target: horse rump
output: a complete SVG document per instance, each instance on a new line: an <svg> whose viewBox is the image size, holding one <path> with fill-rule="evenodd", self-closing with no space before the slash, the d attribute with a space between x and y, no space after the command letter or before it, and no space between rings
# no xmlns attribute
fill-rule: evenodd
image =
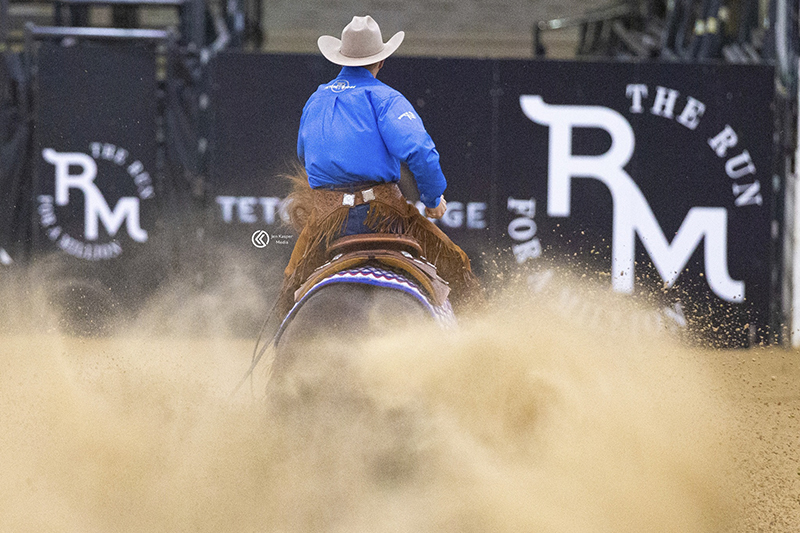
<svg viewBox="0 0 800 533"><path fill-rule="evenodd" d="M322 360L326 366L331 363L340 364L351 354L365 343L388 332L409 328L434 319L434 315L418 298L404 291L359 282L335 282L327 284L310 294L294 308L281 327L275 342L275 357L272 368L273 379L278 379L303 360L313 364Z"/></svg>

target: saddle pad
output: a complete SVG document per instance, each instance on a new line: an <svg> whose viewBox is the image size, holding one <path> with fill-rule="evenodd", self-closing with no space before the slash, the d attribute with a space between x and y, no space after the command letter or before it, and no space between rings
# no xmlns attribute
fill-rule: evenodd
<svg viewBox="0 0 800 533"><path fill-rule="evenodd" d="M423 292L412 282L405 277L389 270L370 265L348 269L332 274L313 286L293 307L284 319L275 338L276 342L280 335L298 310L310 296L327 285L338 283L358 283L382 287L394 290L400 290L415 297L431 314L440 326L447 328L455 327L457 322L449 301L445 301L444 305L440 306L434 305Z"/></svg>

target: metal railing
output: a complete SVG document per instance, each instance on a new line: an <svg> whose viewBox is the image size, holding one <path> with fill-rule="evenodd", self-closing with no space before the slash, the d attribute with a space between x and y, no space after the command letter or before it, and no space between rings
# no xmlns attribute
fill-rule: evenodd
<svg viewBox="0 0 800 533"><path fill-rule="evenodd" d="M205 0L54 0L54 17L56 26L67 26L64 13L65 7L76 8L88 8L92 6L132 7L173 7L178 10L180 23L180 38L188 44L194 45L198 49L204 45L205 31Z"/></svg>
<svg viewBox="0 0 800 533"><path fill-rule="evenodd" d="M27 23L25 27L26 43L34 39L63 38L69 37L96 40L131 40L154 41L168 41L177 37L175 30L104 28L64 27L58 26L38 26L32 23Z"/></svg>
<svg viewBox="0 0 800 533"><path fill-rule="evenodd" d="M627 2L613 4L589 11L581 15L547 20L540 20L534 23L532 30L533 40L533 57L541 57L546 52L541 39L542 32L577 27L581 28L579 50L591 49L603 38L607 38L612 29L610 22L634 15L638 12L631 2Z"/></svg>
<svg viewBox="0 0 800 533"><path fill-rule="evenodd" d="M65 39L107 41L137 41L162 43L170 48L174 46L178 39L178 33L174 30L107 28L96 28L45 26L38 26L29 21L25 24L24 35L24 63L28 72L34 72L34 56L36 52L35 42L40 40Z"/></svg>

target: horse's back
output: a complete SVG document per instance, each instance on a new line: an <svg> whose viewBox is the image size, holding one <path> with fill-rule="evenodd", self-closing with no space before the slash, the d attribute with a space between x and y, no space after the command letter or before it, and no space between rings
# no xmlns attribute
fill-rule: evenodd
<svg viewBox="0 0 800 533"><path fill-rule="evenodd" d="M344 355L356 344L387 331L395 331L432 319L431 314L417 298L402 291L358 283L336 283L321 288L311 296L294 312L290 322L284 327L276 346L276 356L273 366L273 374L281 375L302 356L314 357L320 350L324 350L325 356Z"/></svg>

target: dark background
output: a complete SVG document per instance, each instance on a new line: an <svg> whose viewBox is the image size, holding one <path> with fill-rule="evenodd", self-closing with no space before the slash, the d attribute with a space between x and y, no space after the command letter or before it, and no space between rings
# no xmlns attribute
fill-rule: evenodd
<svg viewBox="0 0 800 533"><path fill-rule="evenodd" d="M635 133L636 150L626 169L642 191L669 241L693 206L725 207L728 211L728 264L731 277L746 283L746 302L735 306L712 294L703 276L702 242L674 287L666 292L641 243L637 243L636 293L665 305L681 301L696 331L710 331L709 323L722 331L711 341L734 346L770 340L774 325L770 313L778 294L771 277L779 264L771 227L776 216L778 196L772 192L773 139L773 68L761 66L507 60L390 58L378 78L402 92L413 103L438 147L448 184L447 202L486 202L486 229L442 228L471 255L477 271L487 277L499 267L536 269L565 266L609 283L612 210L610 193L598 180L574 179L571 217L547 217L548 129L529 120L519 107L520 94L541 95L547 104L604 106L617 111L629 121ZM297 130L303 105L317 86L334 78L339 69L318 56L221 53L208 64L202 80L193 84L191 94L206 102L183 116L195 125L185 146L205 145L196 168L177 176L168 143L182 133L169 129L167 117L184 103L160 92L154 52L146 47L98 46L42 47L38 54L35 172L36 191L52 189L52 167L41 160L41 145L61 151L86 151L91 140L114 142L130 150L155 172L161 188L156 214L142 219L152 238L143 248L161 247L162 255L186 240L158 234L159 221L184 218L176 227L194 232L193 246L208 251L204 264L215 263L213 248L198 241L221 242L251 264L285 265L292 244L257 251L249 240L254 230L262 228L273 234L288 233L284 227L222 222L217 196L281 197L287 193L287 183L277 176L290 170L294 161ZM725 158L718 158L706 142L730 123L740 138L727 157L749 150L758 172L741 182L761 181L762 206L733 207L732 181L725 174ZM516 216L505 207L509 197L536 199L536 234L543 248L542 257L516 266L506 228ZM679 91L676 116L690 95L707 106L696 131L648 111L658 85ZM596 130L575 130L574 152L599 155L609 148L609 135ZM634 83L646 84L649 91L643 114L632 114L625 87ZM126 248L124 256L103 267L115 272L148 252ZM97 180L112 207L115 194L127 195L122 186ZM167 143L159 143L157 133L164 124ZM36 248L50 245L40 238L33 243Z"/></svg>

